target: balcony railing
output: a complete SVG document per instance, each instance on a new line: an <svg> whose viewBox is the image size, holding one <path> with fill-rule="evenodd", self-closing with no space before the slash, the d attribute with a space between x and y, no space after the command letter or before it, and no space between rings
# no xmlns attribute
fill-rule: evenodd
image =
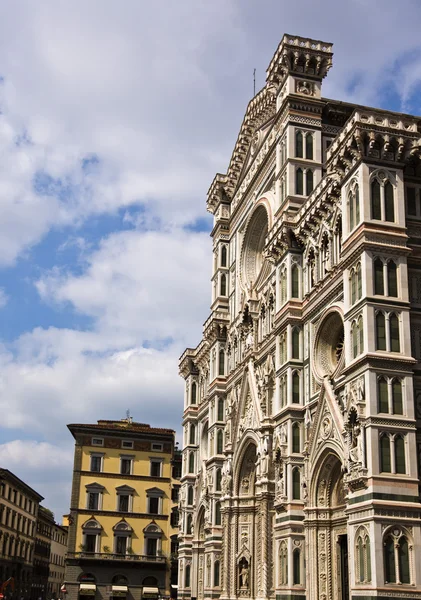
<svg viewBox="0 0 421 600"><path fill-rule="evenodd" d="M136 554L132 554L106 553L102 553L81 551L72 553L71 552L67 553L67 558L81 559L80 558L86 559L99 560L105 560L132 561L143 562L166 563L166 556L142 555Z"/></svg>

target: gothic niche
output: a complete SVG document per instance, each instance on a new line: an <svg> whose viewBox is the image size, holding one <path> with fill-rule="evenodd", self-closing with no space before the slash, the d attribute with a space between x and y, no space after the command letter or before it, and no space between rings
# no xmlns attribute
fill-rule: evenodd
<svg viewBox="0 0 421 600"><path fill-rule="evenodd" d="M238 491L238 495L245 496L254 495L255 477L255 469L257 458L256 447L254 444L250 444L244 456L241 467L238 483L239 488Z"/></svg>
<svg viewBox="0 0 421 600"><path fill-rule="evenodd" d="M326 377L331 378L339 369L343 362L344 330L344 326L341 313L337 310L331 310L325 317L320 325L316 336L315 349L315 358L314 367L315 375L321 380Z"/></svg>
<svg viewBox="0 0 421 600"><path fill-rule="evenodd" d="M242 557L238 564L238 573L239 583L240 595L245 596L249 596L249 580L250 574L249 563L245 557Z"/></svg>

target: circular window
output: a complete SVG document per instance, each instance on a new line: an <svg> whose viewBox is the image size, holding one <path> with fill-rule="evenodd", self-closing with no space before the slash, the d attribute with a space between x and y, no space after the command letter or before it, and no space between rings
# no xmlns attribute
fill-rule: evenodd
<svg viewBox="0 0 421 600"><path fill-rule="evenodd" d="M256 284L264 263L263 251L268 230L268 216L266 210L263 206L259 206L254 213L248 225L244 240L242 266L243 282L247 287Z"/></svg>
<svg viewBox="0 0 421 600"><path fill-rule="evenodd" d="M342 315L337 309L333 309L324 317L320 325L316 336L314 369L316 377L322 379L326 376L332 376L339 368L343 361L344 331L344 327Z"/></svg>

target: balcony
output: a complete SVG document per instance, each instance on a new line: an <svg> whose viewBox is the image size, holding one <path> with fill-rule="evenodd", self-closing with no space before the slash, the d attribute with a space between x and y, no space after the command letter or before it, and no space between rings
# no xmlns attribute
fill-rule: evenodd
<svg viewBox="0 0 421 600"><path fill-rule="evenodd" d="M125 554L111 553L112 552L103 553L80 551L81 552L67 553L67 559L99 560L128 561L135 562L160 563L166 563L167 557L162 555L158 556L152 555Z"/></svg>

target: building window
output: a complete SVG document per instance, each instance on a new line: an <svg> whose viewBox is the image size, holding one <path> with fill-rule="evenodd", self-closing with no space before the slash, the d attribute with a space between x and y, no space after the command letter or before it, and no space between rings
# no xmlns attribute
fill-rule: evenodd
<svg viewBox="0 0 421 600"><path fill-rule="evenodd" d="M296 264L292 264L291 269L291 297L294 298L299 298L299 268Z"/></svg>
<svg viewBox="0 0 421 600"><path fill-rule="evenodd" d="M83 537L82 538L83 542L82 544L83 552L94 553L98 552L100 543L101 526L95 519L91 519L82 526Z"/></svg>
<svg viewBox="0 0 421 600"><path fill-rule="evenodd" d="M120 457L120 474L128 475L132 474L133 462L133 457L127 457L124 456Z"/></svg>
<svg viewBox="0 0 421 600"><path fill-rule="evenodd" d="M364 331L362 315L352 322L351 327L352 349L352 358L356 358L359 355L364 351Z"/></svg>
<svg viewBox="0 0 421 600"><path fill-rule="evenodd" d="M164 492L156 487L151 489L147 490L147 503L148 513L157 515L162 513L162 508L163 498Z"/></svg>
<svg viewBox="0 0 421 600"><path fill-rule="evenodd" d="M150 497L149 500L148 512L152 514L160 514L159 511L159 500L161 500L157 497Z"/></svg>
<svg viewBox="0 0 421 600"><path fill-rule="evenodd" d="M300 359L300 332L299 328L296 327L292 329L292 358L295 359Z"/></svg>
<svg viewBox="0 0 421 600"><path fill-rule="evenodd" d="M218 374L220 376L224 376L225 374L225 353L223 349L220 349L219 354L219 359L218 363L219 367Z"/></svg>
<svg viewBox="0 0 421 600"><path fill-rule="evenodd" d="M224 244L221 249L221 267L226 267L227 265L227 248Z"/></svg>
<svg viewBox="0 0 421 600"><path fill-rule="evenodd" d="M222 430L219 430L218 429L216 438L217 442L216 453L218 454L222 454L223 452L223 434Z"/></svg>
<svg viewBox="0 0 421 600"><path fill-rule="evenodd" d="M301 131L296 131L295 136L295 156L298 158L303 158L303 135Z"/></svg>
<svg viewBox="0 0 421 600"><path fill-rule="evenodd" d="M356 536L355 553L356 577L357 583L367 583L371 582L371 562L370 539L367 531L364 527L359 529Z"/></svg>
<svg viewBox="0 0 421 600"><path fill-rule="evenodd" d="M133 449L134 447L134 442L132 441L126 440L122 440L121 445L122 448L129 449Z"/></svg>
<svg viewBox="0 0 421 600"><path fill-rule="evenodd" d="M403 415L403 404L402 381L397 378L389 379L383 376L378 378L377 384L378 404L378 411L382 413L398 414Z"/></svg>
<svg viewBox="0 0 421 600"><path fill-rule="evenodd" d="M222 481L222 472L220 468L219 467L216 471L216 491L221 491Z"/></svg>
<svg viewBox="0 0 421 600"><path fill-rule="evenodd" d="M226 296L227 294L227 284L226 275L224 274L222 274L220 280L220 295L222 296Z"/></svg>
<svg viewBox="0 0 421 600"><path fill-rule="evenodd" d="M152 443L151 448L152 451L156 451L161 452L163 451L163 444L161 443Z"/></svg>
<svg viewBox="0 0 421 600"><path fill-rule="evenodd" d="M384 432L380 434L380 472L402 474L406 474L405 440L403 436L399 434L394 436Z"/></svg>
<svg viewBox="0 0 421 600"><path fill-rule="evenodd" d="M301 583L300 562L301 557L300 555L300 551L297 547L293 552L293 585L300 585Z"/></svg>
<svg viewBox="0 0 421 600"><path fill-rule="evenodd" d="M213 583L214 587L219 587L220 585L220 563L219 561L215 561L214 566L214 579Z"/></svg>
<svg viewBox="0 0 421 600"><path fill-rule="evenodd" d="M384 295L392 297L398 297L398 288L397 265L393 260L389 260L385 263L380 258L376 258L374 262L374 293L377 295Z"/></svg>
<svg viewBox="0 0 421 600"><path fill-rule="evenodd" d="M288 549L286 541L282 541L280 545L279 556L280 565L279 572L279 584L282 586L288 585Z"/></svg>
<svg viewBox="0 0 421 600"><path fill-rule="evenodd" d="M374 293L377 295L384 295L384 276L383 272L384 268L383 261L378 258L374 262Z"/></svg>
<svg viewBox="0 0 421 600"><path fill-rule="evenodd" d="M193 505L194 491L194 490L193 486L189 485L187 489L187 505L189 505L189 506Z"/></svg>
<svg viewBox="0 0 421 600"><path fill-rule="evenodd" d="M118 496L118 506L117 510L120 512L129 512L129 502L130 496L127 494L121 494L119 495Z"/></svg>
<svg viewBox="0 0 421 600"><path fill-rule="evenodd" d="M382 220L390 222L395 222L394 207L394 188L391 182L387 178L386 173L381 172L371 181L371 218L374 220Z"/></svg>
<svg viewBox="0 0 421 600"><path fill-rule="evenodd" d="M93 472L102 472L103 456L104 455L98 454L91 454L90 459L90 471Z"/></svg>
<svg viewBox="0 0 421 600"><path fill-rule="evenodd" d="M313 172L311 169L307 169L306 172L306 194L309 195L311 194L314 188L314 181Z"/></svg>
<svg viewBox="0 0 421 600"><path fill-rule="evenodd" d="M410 545L408 543L408 537L402 528L398 526L394 526L385 537L383 546L384 550L385 583L411 584L410 554Z"/></svg>
<svg viewBox="0 0 421 600"><path fill-rule="evenodd" d="M103 446L104 444L104 439L102 438L95 437L91 439L91 445L94 446Z"/></svg>
<svg viewBox="0 0 421 600"><path fill-rule="evenodd" d="M190 565L186 565L185 572L185 586L186 588L190 588L190 569L191 569Z"/></svg>
<svg viewBox="0 0 421 600"><path fill-rule="evenodd" d="M295 453L299 453L301 449L300 448L300 426L298 423L294 423L292 427L292 452Z"/></svg>
<svg viewBox="0 0 421 600"><path fill-rule="evenodd" d="M356 225L358 225L360 221L360 216L359 193L359 186L355 183L350 190L348 194L349 223L349 231L352 231Z"/></svg>
<svg viewBox="0 0 421 600"><path fill-rule="evenodd" d="M191 404L196 404L197 400L197 386L196 382L193 382L191 388Z"/></svg>
<svg viewBox="0 0 421 600"><path fill-rule="evenodd" d="M89 510L100 510L102 507L102 493L105 488L99 484L90 484L86 486L87 498L86 508Z"/></svg>
<svg viewBox="0 0 421 600"><path fill-rule="evenodd" d="M196 432L196 428L194 424L192 422L190 425L190 426L189 444L195 445Z"/></svg>
<svg viewBox="0 0 421 600"><path fill-rule="evenodd" d="M193 515L189 514L187 516L186 533L189 535L193 533L192 528L192 516Z"/></svg>
<svg viewBox="0 0 421 600"><path fill-rule="evenodd" d="M299 468L294 468L292 471L292 499L295 500L299 500L301 497L301 481L300 472Z"/></svg>
<svg viewBox="0 0 421 600"><path fill-rule="evenodd" d="M361 264L357 263L350 271L350 287L351 305L355 304L356 301L361 299L362 295L362 283L361 268Z"/></svg>
<svg viewBox="0 0 421 600"><path fill-rule="evenodd" d="M161 477L162 475L162 460L152 459L150 461L150 476L153 477Z"/></svg>
<svg viewBox="0 0 421 600"><path fill-rule="evenodd" d="M299 404L300 402L300 376L298 372L294 371L292 375L292 403L295 403Z"/></svg>
<svg viewBox="0 0 421 600"><path fill-rule="evenodd" d="M221 509L220 502L216 502L215 505L215 525L219 526L220 525L222 524Z"/></svg>
<svg viewBox="0 0 421 600"><path fill-rule="evenodd" d="M306 159L311 160L313 159L313 134L312 134L308 132L305 137L306 137Z"/></svg>
<svg viewBox="0 0 421 600"><path fill-rule="evenodd" d="M224 421L224 401L221 397L220 399L218 399L217 418L218 421Z"/></svg>
<svg viewBox="0 0 421 600"><path fill-rule="evenodd" d="M281 306L286 303L287 299L287 276L286 269L282 268L279 273L279 282L280 298L280 302Z"/></svg>
<svg viewBox="0 0 421 600"><path fill-rule="evenodd" d="M188 471L190 474L194 473L195 467L195 456L193 452L190 452L189 454L189 458Z"/></svg>
<svg viewBox="0 0 421 600"><path fill-rule="evenodd" d="M398 316L394 313L384 313L379 311L376 315L376 350L384 350L392 352L400 352L400 343L399 320Z"/></svg>
<svg viewBox="0 0 421 600"><path fill-rule="evenodd" d="M303 171L301 168L297 168L296 171L296 178L295 187L296 195L303 195L304 191L303 178Z"/></svg>

